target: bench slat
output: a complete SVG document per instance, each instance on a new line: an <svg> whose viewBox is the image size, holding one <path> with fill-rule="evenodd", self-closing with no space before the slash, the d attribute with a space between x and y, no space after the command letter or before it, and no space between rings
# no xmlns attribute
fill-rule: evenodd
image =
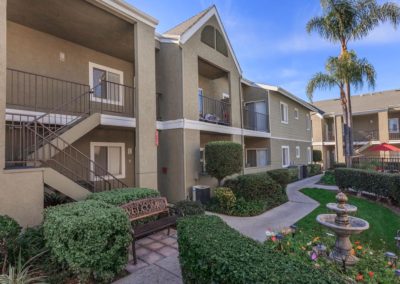
<svg viewBox="0 0 400 284"><path fill-rule="evenodd" d="M133 233L135 238L141 238L148 235L152 233L169 227L175 224L177 219L177 216L169 216L143 225L139 225L134 228L133 229Z"/></svg>

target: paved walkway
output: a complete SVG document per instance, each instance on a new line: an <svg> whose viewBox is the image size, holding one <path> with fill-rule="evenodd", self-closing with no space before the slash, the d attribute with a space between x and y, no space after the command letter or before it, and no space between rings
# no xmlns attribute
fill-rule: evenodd
<svg viewBox="0 0 400 284"><path fill-rule="evenodd" d="M265 240L265 232L267 229L272 230L280 230L295 223L310 213L319 206L319 203L303 194L298 190L308 187L317 187L331 190L335 190L335 187L330 186L316 185L315 183L319 181L322 175L318 175L313 177L302 180L289 184L286 191L288 196L289 201L260 215L252 217L238 217L230 216L208 212L208 214L212 214L220 216L226 223L248 237L252 238L261 242Z"/></svg>

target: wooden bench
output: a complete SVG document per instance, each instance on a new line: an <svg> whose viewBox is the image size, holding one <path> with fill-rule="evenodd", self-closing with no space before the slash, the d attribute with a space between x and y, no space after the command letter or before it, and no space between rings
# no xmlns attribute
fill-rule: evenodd
<svg viewBox="0 0 400 284"><path fill-rule="evenodd" d="M154 197L156 198L151 198L136 200L123 205L120 207L128 214L130 222L141 220L147 217L157 216L159 217L156 221L151 221L145 224L133 226L131 231L133 239L132 244L132 249L135 265L137 261L135 246L135 240L145 237L155 232L168 228L168 235L170 227L176 224L177 216L172 214L171 216L166 197Z"/></svg>

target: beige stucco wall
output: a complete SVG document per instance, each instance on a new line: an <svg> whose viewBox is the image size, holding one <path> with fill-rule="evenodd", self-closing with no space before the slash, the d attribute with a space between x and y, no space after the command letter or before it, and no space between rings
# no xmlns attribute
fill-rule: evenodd
<svg viewBox="0 0 400 284"><path fill-rule="evenodd" d="M356 136L362 134L360 135L364 135L367 133L371 131L377 131L379 127L378 118L378 114L374 113L376 114L364 115L360 115L354 116L353 114L353 135Z"/></svg>
<svg viewBox="0 0 400 284"><path fill-rule="evenodd" d="M270 122L271 133L272 137L295 139L302 140L311 141L312 131L310 126L310 130L306 130L306 115L310 115L310 111L298 103L277 92L271 91L269 93L269 100ZM286 103L288 106L288 124L282 123L281 120L280 106L280 102ZM296 107L299 111L299 119L294 119L294 110Z"/></svg>
<svg viewBox="0 0 400 284"><path fill-rule="evenodd" d="M131 128L124 129L112 127L98 127L84 135L84 136L72 144L81 152L91 158L90 147L90 142L104 142L125 143L125 168L126 178L120 180L129 186L135 186L135 181L134 160L135 162L134 151L135 147L134 145L135 137L134 132ZM132 154L128 154L128 149L131 149Z"/></svg>
<svg viewBox="0 0 400 284"><path fill-rule="evenodd" d="M131 86L133 85L134 68L131 62L125 61L71 42L37 30L9 21L7 21L7 66L11 68L66 80L77 82L84 84L89 84L89 62L91 62L123 71L124 75L124 84ZM65 53L65 62L60 61L60 52Z"/></svg>
<svg viewBox="0 0 400 284"><path fill-rule="evenodd" d="M297 165L298 164L307 164L307 147L311 147L311 143L286 140L270 139L271 149L271 168L275 169L276 168L282 168L282 146L289 146L290 154L290 158L291 164ZM296 146L300 146L300 154L301 152L300 158L296 158Z"/></svg>
<svg viewBox="0 0 400 284"><path fill-rule="evenodd" d="M227 57L205 44L201 42L200 38L202 29L200 29L182 46L182 64L183 74L182 78L183 88L183 116L188 119L198 120L198 100L197 96L199 84L198 63L199 58L209 62L221 69L225 70L229 73L228 78L230 91L231 107L231 121L233 126L240 127L241 123L240 110L240 76L233 59L232 54L229 53ZM220 30L218 23L215 17L213 17L204 25L211 25Z"/></svg>
<svg viewBox="0 0 400 284"><path fill-rule="evenodd" d="M325 124L326 122L324 118L320 118L316 113L311 113L312 127L312 138L314 142L322 142L323 140L324 134L324 130Z"/></svg>
<svg viewBox="0 0 400 284"><path fill-rule="evenodd" d="M6 57L7 33L6 8L7 0L0 0L0 117L3 118L5 117L6 101L6 77L7 55ZM5 123L0 123L0 169L3 169L5 165Z"/></svg>
<svg viewBox="0 0 400 284"><path fill-rule="evenodd" d="M378 115L378 123L379 135L379 139L381 143L386 142L386 144L389 140L389 123L388 118L389 120L389 115L388 111L383 111L385 112L379 112Z"/></svg>
<svg viewBox="0 0 400 284"><path fill-rule="evenodd" d="M199 75L199 82L198 86L203 89L203 94L204 96L218 100L222 100L222 94L224 93L228 94L230 93L229 84L228 78L225 76L215 79L213 79L207 78L201 75Z"/></svg>

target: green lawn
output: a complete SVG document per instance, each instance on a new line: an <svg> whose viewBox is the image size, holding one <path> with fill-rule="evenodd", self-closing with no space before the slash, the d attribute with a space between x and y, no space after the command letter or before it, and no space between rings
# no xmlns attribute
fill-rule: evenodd
<svg viewBox="0 0 400 284"><path fill-rule="evenodd" d="M351 196L349 196L349 203L358 207L358 210L355 215L357 217L362 218L368 221L370 225L369 229L361 234L352 237L352 241L359 241L363 244L368 244L372 247L370 248L396 251L396 247L394 238L398 229L400 231L400 216L389 209L374 202ZM316 215L323 213L329 213L329 211L325 205L330 202L336 202L335 198L336 192L332 192L325 190L314 188L307 188L300 190L306 195L318 201L321 205L312 212L297 223L299 228L307 234L307 233L315 235L320 234L321 235L328 231L316 222Z"/></svg>

